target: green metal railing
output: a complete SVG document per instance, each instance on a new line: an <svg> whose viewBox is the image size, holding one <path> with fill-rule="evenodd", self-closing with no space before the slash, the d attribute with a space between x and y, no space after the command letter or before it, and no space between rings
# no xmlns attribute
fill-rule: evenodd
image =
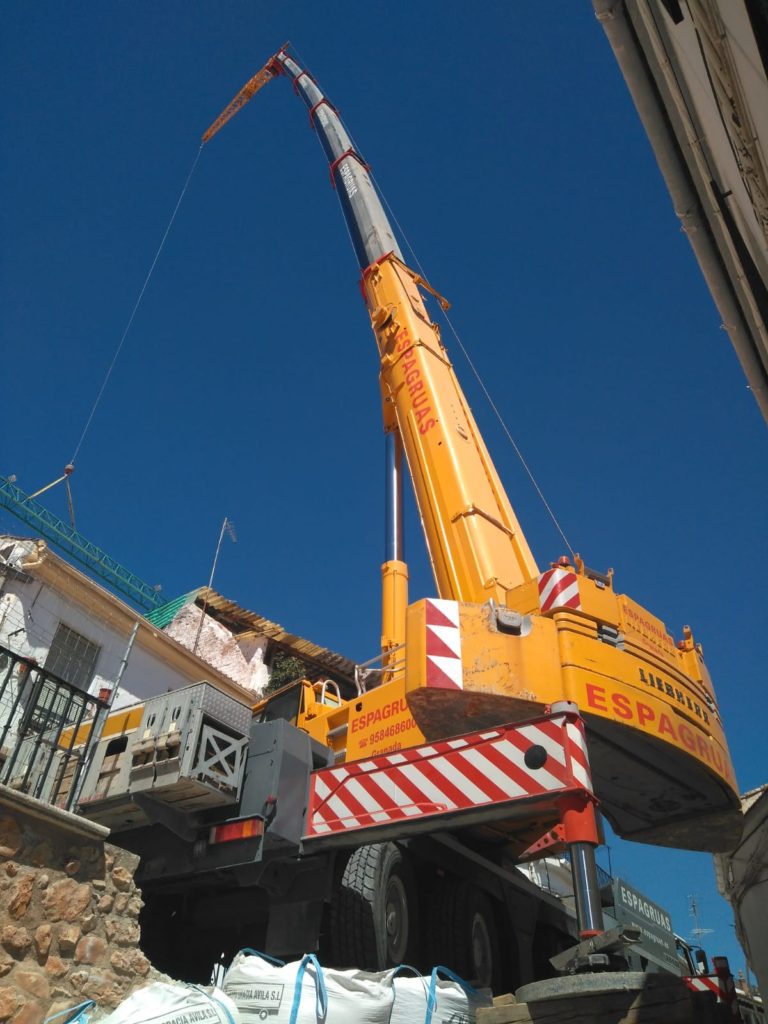
<svg viewBox="0 0 768 1024"><path fill-rule="evenodd" d="M27 525L43 538L53 544L129 599L140 608L150 611L164 604L165 600L155 588L138 577L19 488L7 478L0 474L0 505Z"/></svg>

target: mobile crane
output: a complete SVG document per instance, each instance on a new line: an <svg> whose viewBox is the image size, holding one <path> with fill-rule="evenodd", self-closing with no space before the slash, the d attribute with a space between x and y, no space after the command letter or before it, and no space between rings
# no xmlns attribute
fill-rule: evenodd
<svg viewBox="0 0 768 1024"><path fill-rule="evenodd" d="M390 472L387 559L383 567L383 649L390 680L377 694L377 701L397 702L402 727L396 741L403 746L530 715L561 698L576 701L586 718L593 775L603 811L621 837L706 851L715 843L731 847L739 824L735 781L713 689L699 648L687 626L676 644L661 621L630 598L614 590L612 573L601 574L564 559L540 574L422 297L426 282L405 263L368 172L336 112L307 71L282 49L245 88L248 98L271 77L286 75L304 102L325 151L362 274L362 288L379 351L382 395ZM407 606L407 568L402 558L400 447L408 462L440 600ZM339 750L343 734L346 759L393 748L391 736L372 741L369 726L381 720L366 702L358 713L353 702L314 718L310 734ZM244 102L242 92L203 137L208 142ZM396 674L392 664L406 643L405 669Z"/></svg>
<svg viewBox="0 0 768 1024"><path fill-rule="evenodd" d="M205 144L268 81L285 75L304 102L321 141L361 270L361 286L380 355L380 379L388 457L387 555L382 570L382 668L360 676L351 694L328 683L295 682L255 705L252 727L224 730L231 742L218 802L163 798L164 763L191 742L181 729L182 707L140 708L109 721L81 795L81 811L110 825L124 843L142 854L141 882L156 908L170 898L177 920L249 926L267 916L265 944L283 953L292 940L310 946L325 928L336 961L378 968L419 954L419 936L429 932L428 955L487 983L500 979L498 931L519 934L516 980L534 977L549 954L559 952L567 931L514 876L514 860L566 842L578 856L597 842L592 833L566 828L564 811L527 804L522 812L493 813L464 817L458 835L423 836L458 824L442 788L419 831L413 821L425 808L412 794L398 793L385 811L359 788L361 773L434 753L447 738L473 735L488 743L499 727L536 730L538 756L574 768L563 785L581 787L583 814L591 796L587 765L569 760L544 723L579 708L585 728L595 795L617 834L642 842L713 852L733 848L741 827L736 784L711 680L689 627L676 643L660 620L614 587L613 573L592 572L579 557L559 559L543 572L537 567L449 361L421 292L437 293L404 260L369 173L336 111L307 71L283 48L254 76L202 138ZM412 479L439 595L408 604L401 512L403 454ZM587 856L576 884L582 936L600 932L592 863ZM122 750L132 759L118 785L106 789L104 764ZM262 914L242 893L257 886L266 909ZM271 765L267 782L257 780L256 763ZM223 836L239 849L235 856L221 854ZM262 863L269 836L273 860Z"/></svg>

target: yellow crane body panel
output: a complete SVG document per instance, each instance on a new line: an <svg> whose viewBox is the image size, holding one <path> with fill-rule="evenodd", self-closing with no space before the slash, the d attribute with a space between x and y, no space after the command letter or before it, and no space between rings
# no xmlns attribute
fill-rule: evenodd
<svg viewBox="0 0 768 1024"><path fill-rule="evenodd" d="M704 850L732 848L739 823L733 811L738 790L714 695L698 650L678 650L662 624L633 601L580 576L581 609L522 615L487 604L423 600L408 609L406 673L407 704L428 741L531 717L558 700L575 701L585 718L593 779L602 809L620 835L640 841ZM642 619L644 635L628 643L616 625L627 608Z"/></svg>

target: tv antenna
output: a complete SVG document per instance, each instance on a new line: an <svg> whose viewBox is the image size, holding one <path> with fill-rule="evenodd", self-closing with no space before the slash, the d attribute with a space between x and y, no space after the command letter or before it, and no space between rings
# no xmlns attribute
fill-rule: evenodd
<svg viewBox="0 0 768 1024"><path fill-rule="evenodd" d="M705 935L713 933L713 929L701 927L700 922L699 911L698 894L692 893L687 896L689 904L689 915L694 918L695 926L691 931L691 935L697 945L701 946L701 938Z"/></svg>
<svg viewBox="0 0 768 1024"><path fill-rule="evenodd" d="M208 590L212 588L215 573L222 543L225 533L229 536L233 543L237 543L237 538L233 521L227 516L225 516L221 526L208 583ZM202 608L194 646L192 654L196 654L201 634L207 607L207 596Z"/></svg>

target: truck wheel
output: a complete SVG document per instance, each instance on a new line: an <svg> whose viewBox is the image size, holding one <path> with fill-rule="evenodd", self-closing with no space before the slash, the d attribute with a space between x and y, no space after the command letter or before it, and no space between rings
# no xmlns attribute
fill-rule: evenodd
<svg viewBox="0 0 768 1024"><path fill-rule="evenodd" d="M339 888L332 899L330 919L330 942L332 961L339 966L355 966L370 970L383 970L411 959L418 930L416 888L412 869L403 850L393 842L362 847L354 851L345 867Z"/></svg>
<svg viewBox="0 0 768 1024"><path fill-rule="evenodd" d="M499 993L504 985L504 970L496 920L491 900L482 890L458 878L447 876L442 879L433 892L430 909L427 952L430 962L449 967L476 987L490 988Z"/></svg>

